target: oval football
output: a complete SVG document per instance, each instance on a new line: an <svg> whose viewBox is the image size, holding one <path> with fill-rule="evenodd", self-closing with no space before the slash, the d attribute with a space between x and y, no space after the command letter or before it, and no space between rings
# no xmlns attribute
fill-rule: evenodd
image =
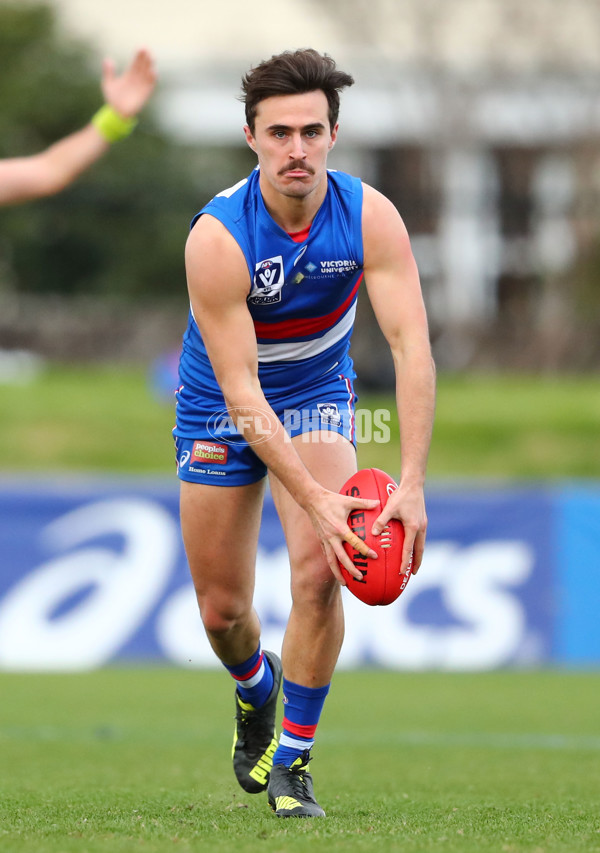
<svg viewBox="0 0 600 853"><path fill-rule="evenodd" d="M400 521L392 519L378 537L371 534L372 525L380 514L390 495L398 487L394 480L385 472L376 468L360 469L343 486L340 493L348 496L379 500L381 505L371 510L353 510L348 517L349 527L379 555L376 560L365 557L353 549L348 543L344 543L345 551L364 577L360 581L355 578L340 564L341 571L350 592L364 603L373 606L390 604L397 599L406 586L410 575L401 575L400 570L404 540L404 530Z"/></svg>

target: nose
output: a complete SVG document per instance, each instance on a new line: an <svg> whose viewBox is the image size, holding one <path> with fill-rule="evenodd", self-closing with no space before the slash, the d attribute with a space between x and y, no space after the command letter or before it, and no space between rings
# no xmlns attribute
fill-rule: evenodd
<svg viewBox="0 0 600 853"><path fill-rule="evenodd" d="M290 149L289 154L290 159L295 160L300 159L304 159L306 155L303 148L303 142L302 135L299 133L292 135L291 140L291 145Z"/></svg>

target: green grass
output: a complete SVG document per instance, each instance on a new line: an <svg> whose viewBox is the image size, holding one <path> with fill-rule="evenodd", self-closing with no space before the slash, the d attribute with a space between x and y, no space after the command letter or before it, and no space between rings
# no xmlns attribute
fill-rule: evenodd
<svg viewBox="0 0 600 853"><path fill-rule="evenodd" d="M600 427L600 382L598 376L570 377L440 375L437 414L429 468L430 478L481 477L504 479L600 478L598 438ZM128 367L50 367L35 383L23 386L0 386L0 471L33 472L77 471L172 474L175 468L171 436L174 414L172 402L160 402L152 396L143 369ZM392 395L360 395L359 408L389 410L391 441L359 443L359 464L363 467L376 466L395 474L399 471L398 428Z"/></svg>
<svg viewBox="0 0 600 853"><path fill-rule="evenodd" d="M329 816L321 821L278 820L268 811L265 795L247 796L236 784L229 763L233 708L232 691L225 673L159 669L109 669L78 675L0 674L0 849L9 853L88 853L190 851L290 853L332 851L443 851L447 853L571 853L600 851L600 719L598 715L599 673L501 672L478 674L343 672L337 674L323 715L312 767L318 798Z"/></svg>
<svg viewBox="0 0 600 853"><path fill-rule="evenodd" d="M145 372L139 368L107 366L93 367L51 366L33 383L21 386L0 386L0 470L41 472L64 471L82 471L169 474L174 472L175 462L171 432L174 422L174 404L161 402L153 396Z"/></svg>
<svg viewBox="0 0 600 853"><path fill-rule="evenodd" d="M437 427L431 455L432 469L439 475L452 475L465 470L468 474L501 477L545 478L574 477L591 478L600 476L600 455L596 451L600 425L600 385L598 376L570 377L477 376L464 375L457 377L442 377L439 386Z"/></svg>

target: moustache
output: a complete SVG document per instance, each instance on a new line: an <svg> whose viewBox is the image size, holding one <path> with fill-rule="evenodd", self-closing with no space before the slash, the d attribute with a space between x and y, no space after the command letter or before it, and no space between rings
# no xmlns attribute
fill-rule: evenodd
<svg viewBox="0 0 600 853"><path fill-rule="evenodd" d="M279 175L283 175L289 171L300 170L305 171L310 174L314 174L314 169L307 164L302 161L293 161L287 165L278 172Z"/></svg>

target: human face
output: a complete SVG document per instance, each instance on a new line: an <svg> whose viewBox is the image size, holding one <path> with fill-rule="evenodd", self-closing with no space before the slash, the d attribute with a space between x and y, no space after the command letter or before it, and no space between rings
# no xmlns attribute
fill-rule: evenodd
<svg viewBox="0 0 600 853"><path fill-rule="evenodd" d="M260 168L261 188L267 202L276 203L277 195L297 199L303 199L313 196L324 197L326 189L326 164L329 151L334 145L337 134L337 125L331 131L329 123L327 98L322 90L300 94L272 96L261 101L258 105L253 135L248 126L244 128L248 144L257 155Z"/></svg>

